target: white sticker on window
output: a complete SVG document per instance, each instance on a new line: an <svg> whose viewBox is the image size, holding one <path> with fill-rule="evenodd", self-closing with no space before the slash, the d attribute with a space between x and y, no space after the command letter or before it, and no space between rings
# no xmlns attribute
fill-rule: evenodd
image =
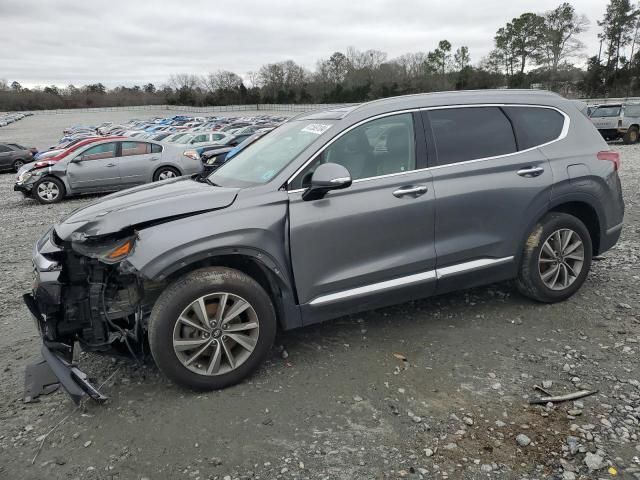
<svg viewBox="0 0 640 480"><path fill-rule="evenodd" d="M300 130L303 132L312 133L318 135L322 134L330 128L331 128L331 125L323 124L311 124Z"/></svg>

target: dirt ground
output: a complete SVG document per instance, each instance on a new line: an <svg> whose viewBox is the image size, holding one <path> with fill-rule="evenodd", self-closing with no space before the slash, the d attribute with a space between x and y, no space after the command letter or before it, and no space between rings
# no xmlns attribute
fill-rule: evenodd
<svg viewBox="0 0 640 480"><path fill-rule="evenodd" d="M42 398L40 402L25 404L22 400L24 366L38 356L39 340L33 323L19 296L31 286L30 254L33 243L58 218L90 201L86 197L44 207L12 191L13 174L0 174L0 373L0 479L320 479L516 478L521 479L640 478L640 166L640 146L615 146L622 155L622 176L627 210L623 235L617 246L596 263L584 287L572 299L557 305L538 305L518 295L510 284L494 285L342 318L310 328L280 334L267 364L246 382L220 392L197 394L174 386L162 377L152 363L141 366L87 354L81 355L81 368L91 374L111 399L104 406L89 402L77 409L62 391ZM0 129L0 140L13 133L15 141L44 146L58 136L62 126L81 122L70 117L26 118L10 130ZM544 385L552 394L564 394L584 388L599 390L596 395L552 407L528 405L528 400L539 396L533 386ZM108 119L92 117L92 124Z"/></svg>

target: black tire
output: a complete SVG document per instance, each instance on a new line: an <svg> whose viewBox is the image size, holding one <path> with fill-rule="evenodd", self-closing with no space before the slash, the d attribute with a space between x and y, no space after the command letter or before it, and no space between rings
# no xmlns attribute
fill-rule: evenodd
<svg viewBox="0 0 640 480"><path fill-rule="evenodd" d="M164 166L157 169L153 176L153 180L154 182L158 181L167 179L165 178L160 178L164 175L168 173L172 174L174 177L178 177L182 175L181 174L177 168L166 166Z"/></svg>
<svg viewBox="0 0 640 480"><path fill-rule="evenodd" d="M240 382L258 368L268 355L273 344L277 328L275 311L269 296L258 282L240 271L223 267L211 267L196 270L180 278L166 288L152 309L149 324L149 342L152 355L159 369L171 380L177 384L196 390L208 390L221 389ZM226 292L240 297L248 302L256 313L259 326L259 332L254 349L243 363L231 370L217 375L207 375L195 372L186 367L178 357L174 349L174 330L179 318L191 303L203 296L217 292Z"/></svg>
<svg viewBox="0 0 640 480"><path fill-rule="evenodd" d="M16 172L26 163L24 159L15 159L12 165L13 170Z"/></svg>
<svg viewBox="0 0 640 480"><path fill-rule="evenodd" d="M553 303L565 300L574 294L583 284L589 272L592 260L592 241L589 231L581 220L569 214L557 212L550 212L535 225L524 246L516 284L520 293L534 300L545 303ZM544 244L553 233L562 229L567 229L578 235L582 242L584 259L580 271L571 284L561 289L552 289L543 281L540 269L540 254Z"/></svg>
<svg viewBox="0 0 640 480"><path fill-rule="evenodd" d="M45 176L39 180L35 183L32 190L32 194L37 201L42 204L51 204L60 202L65 196L66 192L65 186L62 181L55 177L51 176ZM40 187L45 185L48 183L53 183L57 189L58 194L54 196L43 195L43 191L42 193Z"/></svg>
<svg viewBox="0 0 640 480"><path fill-rule="evenodd" d="M624 144L633 144L637 143L640 138L639 130L637 126L633 126L628 129L626 133L624 134L623 139Z"/></svg>

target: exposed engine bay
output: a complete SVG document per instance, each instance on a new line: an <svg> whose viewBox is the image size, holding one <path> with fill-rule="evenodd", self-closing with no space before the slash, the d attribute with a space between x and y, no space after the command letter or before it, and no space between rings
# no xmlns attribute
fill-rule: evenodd
<svg viewBox="0 0 640 480"><path fill-rule="evenodd" d="M126 263L115 263L119 259L108 256L114 251L113 245L125 253L122 245L127 245L127 237L120 235L116 238L85 241L81 243L62 242L52 229L48 237L40 253L46 259L55 263L55 269L49 268L49 272L58 274L55 282L43 281L43 272L35 272L41 276L39 287L35 292L35 300L45 320L41 324L44 339L69 345L77 341L84 350L130 355L138 361L145 355L146 321L155 300L164 287L164 283L155 283L142 280Z"/></svg>

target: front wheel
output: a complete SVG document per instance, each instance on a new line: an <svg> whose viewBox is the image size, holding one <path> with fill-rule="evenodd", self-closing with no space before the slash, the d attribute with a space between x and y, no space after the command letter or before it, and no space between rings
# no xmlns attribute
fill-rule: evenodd
<svg viewBox="0 0 640 480"><path fill-rule="evenodd" d="M551 303L565 300L575 293L583 284L590 269L592 258L592 243L588 228L577 218L566 213L550 212L536 225L526 241L516 284L522 294L540 302Z"/></svg>
<svg viewBox="0 0 640 480"><path fill-rule="evenodd" d="M63 182L53 176L48 176L41 179L34 184L32 192L39 203L44 204L50 204L60 202L65 195L65 188Z"/></svg>
<svg viewBox="0 0 640 480"><path fill-rule="evenodd" d="M149 341L152 355L160 370L170 379L180 385L199 390L219 389L238 383L255 370L264 360L268 354L275 338L276 328L276 317L271 299L260 284L242 272L228 268L214 267L197 270L178 279L166 289L153 307L149 322Z"/></svg>

